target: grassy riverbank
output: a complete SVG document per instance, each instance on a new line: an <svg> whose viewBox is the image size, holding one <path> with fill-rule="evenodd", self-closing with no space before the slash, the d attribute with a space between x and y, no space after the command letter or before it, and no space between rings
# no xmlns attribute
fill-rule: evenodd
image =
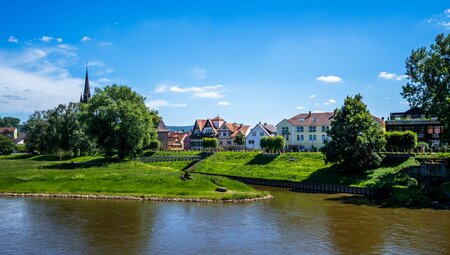
<svg viewBox="0 0 450 255"><path fill-rule="evenodd" d="M337 184L350 185L362 187L375 186L383 176L394 174L407 167L418 164L413 158L401 161L386 161L380 168L360 173L352 173L344 172L333 164L325 164L324 157L322 153L287 153L279 155L268 155L257 152L219 152L194 167L193 171L199 173L207 173L257 178L280 180L301 181L319 183Z"/></svg>
<svg viewBox="0 0 450 255"><path fill-rule="evenodd" d="M63 158L63 161L55 161L56 157L39 156L35 157L23 156L0 156L0 193L47 193L70 194L90 194L138 196L152 196L168 198L203 198L219 200L251 198L266 196L266 192L257 191L246 185L226 178L205 176L193 174L194 180L184 181L180 179L181 173L180 168L184 166L175 162L164 162L152 165L136 161L120 162L112 162L96 157ZM218 187L226 187L230 191L223 193L214 191Z"/></svg>

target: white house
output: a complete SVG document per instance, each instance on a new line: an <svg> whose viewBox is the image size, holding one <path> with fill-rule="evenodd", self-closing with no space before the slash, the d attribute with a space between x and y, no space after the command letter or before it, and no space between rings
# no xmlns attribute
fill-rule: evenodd
<svg viewBox="0 0 450 255"><path fill-rule="evenodd" d="M251 130L246 137L246 148L249 149L261 149L260 144L260 139L265 136L275 136L276 134L276 130L275 126L266 123L262 124L260 122L252 129Z"/></svg>

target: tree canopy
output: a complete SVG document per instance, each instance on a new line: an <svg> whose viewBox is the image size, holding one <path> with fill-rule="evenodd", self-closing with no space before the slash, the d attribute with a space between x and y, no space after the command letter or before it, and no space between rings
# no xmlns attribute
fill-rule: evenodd
<svg viewBox="0 0 450 255"><path fill-rule="evenodd" d="M6 136L0 135L0 155L7 154L11 154L15 147L15 146L11 139L7 138Z"/></svg>
<svg viewBox="0 0 450 255"><path fill-rule="evenodd" d="M423 47L412 51L410 56L406 60L406 71L409 81L403 87L402 96L407 100L411 107L418 106L430 115L435 115L443 123L446 131L450 126L450 39L450 35L439 34L435 39L435 44L430 45L430 49ZM448 140L448 131L447 138Z"/></svg>
<svg viewBox="0 0 450 255"><path fill-rule="evenodd" d="M331 128L326 132L331 140L326 140L322 152L325 154L327 162L334 162L340 164L345 168L355 170L360 170L377 167L381 164L383 157L381 153L384 149L386 142L382 129L376 124L366 106L362 101L362 96L358 94L353 97L347 96L342 107L337 109L334 117L331 123Z"/></svg>
<svg viewBox="0 0 450 255"><path fill-rule="evenodd" d="M131 158L136 156L141 152L142 148L150 145L150 141L156 139L156 130L154 125L156 117L155 112L148 109L144 103L145 98L140 95L127 86L113 84L115 85L107 86L102 89L96 89L95 95L91 98L86 106L85 116L89 134L95 139L99 147L106 156L112 156L117 154L119 159Z"/></svg>
<svg viewBox="0 0 450 255"><path fill-rule="evenodd" d="M0 127L14 127L18 128L20 123L20 119L12 117L5 117L1 118L0 116Z"/></svg>

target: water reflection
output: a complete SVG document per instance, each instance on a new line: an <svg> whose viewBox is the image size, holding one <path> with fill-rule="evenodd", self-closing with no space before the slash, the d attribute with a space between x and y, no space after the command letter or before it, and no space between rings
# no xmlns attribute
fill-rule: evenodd
<svg viewBox="0 0 450 255"><path fill-rule="evenodd" d="M238 205L146 202L132 201L111 201L15 198L0 198L0 241L1 253L12 254L170 254L177 253L192 254L342 254L397 253L450 254L450 211L395 209L385 209L367 206L348 205L328 199L334 195L308 194L272 189L273 200L257 203Z"/></svg>

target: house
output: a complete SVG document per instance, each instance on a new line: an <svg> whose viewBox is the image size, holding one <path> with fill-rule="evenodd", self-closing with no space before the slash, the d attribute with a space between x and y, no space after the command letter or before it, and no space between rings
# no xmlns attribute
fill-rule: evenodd
<svg viewBox="0 0 450 255"><path fill-rule="evenodd" d="M190 148L196 150L203 150L202 141L203 138L217 138L219 141L219 146L228 149L239 147L236 143L236 137L241 135L245 138L245 137L249 131L249 126L241 124L235 123L228 123L223 119L218 116L211 119L199 119L195 121L191 136L190 137Z"/></svg>
<svg viewBox="0 0 450 255"><path fill-rule="evenodd" d="M328 138L327 131L330 127L335 114L334 112L326 112L312 113L311 111L308 113L301 113L289 119L285 119L276 125L277 133L281 135L285 138L286 148L296 150L305 151L314 151L320 149ZM374 121L380 128L384 128L384 120L372 115Z"/></svg>
<svg viewBox="0 0 450 255"><path fill-rule="evenodd" d="M158 124L156 129L159 142L161 143L161 147L163 150L167 150L168 148L169 132L170 132L167 128L164 122L161 120Z"/></svg>
<svg viewBox="0 0 450 255"><path fill-rule="evenodd" d="M25 144L25 142L26 134L24 133L19 133L17 137L18 138L13 139L13 142L17 145L21 145Z"/></svg>
<svg viewBox="0 0 450 255"><path fill-rule="evenodd" d="M0 127L0 134L5 136L13 140L18 138L18 132L17 128L13 127Z"/></svg>
<svg viewBox="0 0 450 255"><path fill-rule="evenodd" d="M186 144L185 146L186 140L186 138L189 137L190 133L188 132L181 132L183 133L175 132L170 132L169 131L168 136L167 150L182 150L186 149ZM190 140L186 141L189 142L189 141Z"/></svg>
<svg viewBox="0 0 450 255"><path fill-rule="evenodd" d="M246 148L249 149L261 149L260 142L261 138L265 136L275 136L276 134L276 127L270 124L265 123L261 125L261 122L257 123L254 128L250 130L250 131L246 137Z"/></svg>
<svg viewBox="0 0 450 255"><path fill-rule="evenodd" d="M429 116L423 112L420 108L414 107L404 112L400 112L390 113L390 117L386 122L386 131L404 131L409 130L417 133L419 142L420 141L426 142L432 145L439 146L441 142L441 137L444 132L443 126L441 122L437 120L437 117L433 116Z"/></svg>
<svg viewBox="0 0 450 255"><path fill-rule="evenodd" d="M235 149L243 147L245 144L245 138L250 130L250 126L241 124L233 123L224 123L220 128L218 133L219 145L220 146L225 149ZM236 141L237 136L242 136L243 141L243 145L239 145Z"/></svg>

